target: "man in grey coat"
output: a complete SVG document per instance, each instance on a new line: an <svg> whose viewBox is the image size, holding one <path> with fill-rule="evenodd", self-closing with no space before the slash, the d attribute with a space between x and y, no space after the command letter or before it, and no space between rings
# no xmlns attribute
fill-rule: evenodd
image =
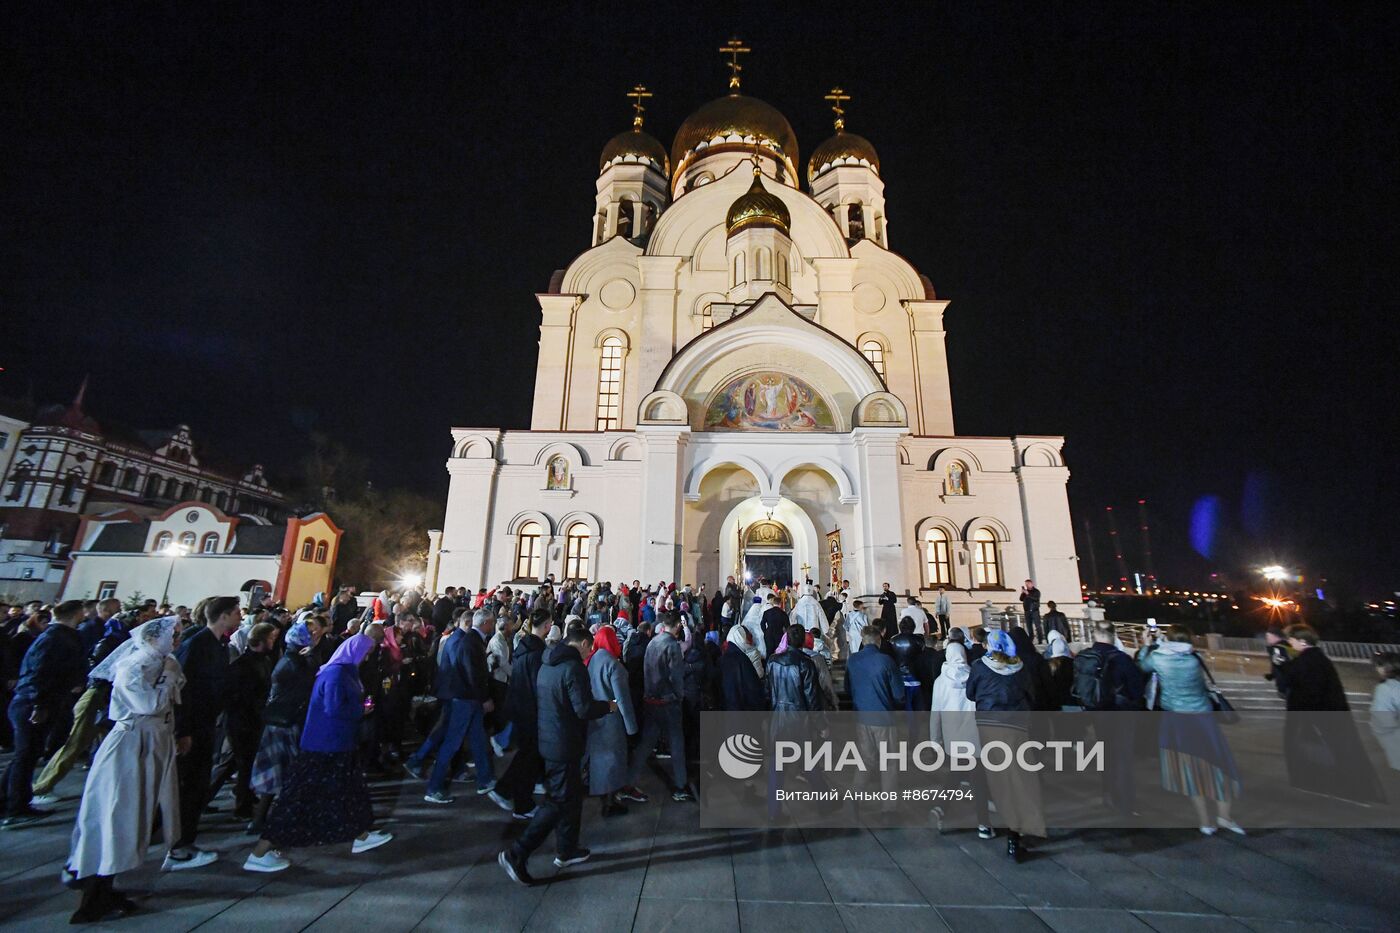
<svg viewBox="0 0 1400 933"><path fill-rule="evenodd" d="M636 785L642 767L665 733L670 750L673 782L672 799L678 802L694 801L695 797L688 788L682 715L682 704L684 688L684 662L682 646L678 638L680 623L675 613L663 612L658 617L658 633L647 646L644 662L644 700L645 712L641 737L634 752L628 784Z"/></svg>

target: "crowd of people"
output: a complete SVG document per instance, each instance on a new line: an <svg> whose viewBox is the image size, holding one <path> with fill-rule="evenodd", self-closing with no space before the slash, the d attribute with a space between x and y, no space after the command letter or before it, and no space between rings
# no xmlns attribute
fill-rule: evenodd
<svg viewBox="0 0 1400 933"><path fill-rule="evenodd" d="M255 841L242 866L253 873L285 871L298 847L348 845L351 856L375 849L394 837L377 827L368 782L407 775L425 782L423 800L438 807L457 804L454 788L471 788L524 828L497 860L511 880L530 885L529 857L553 835L556 868L575 866L591 856L579 840L583 806L593 796L603 818L620 818L649 799L640 786L643 769L652 767L676 803L695 801L700 713L707 711L929 711L933 741L1012 739L1018 724L1005 713L1083 709L1098 711L1164 710L1159 743L1163 788L1191 799L1203 833L1244 832L1229 810L1241 791L1238 771L1215 717L1183 715L1222 709L1210 672L1184 629L1167 629L1131 655L1102 621L1076 655L1064 616L1026 581L1021 601L1035 600L1035 631L952 627L947 595L939 591L928 608L886 585L869 607L846 587L776 587L729 578L713 595L689 585L553 581L533 588L381 592L362 604L349 589L294 612L269 602L245 608L236 597L213 596L192 607L158 607L152 599L124 610L116 599L7 607L0 635L9 713L1 740L13 751L0 788L5 829L48 817L55 786L74 766L91 762L63 877L82 892L75 923L130 913L135 905L112 886L115 875L139 866L157 831L165 843L164 871L198 870L219 856L198 846L201 818L224 783L232 782L234 814ZM1346 692L1310 628L1274 633L1273 677L1290 710L1346 710ZM994 838L987 801L994 801L1011 858L1021 858L1024 837L1046 834L1035 776L1013 770L973 774L979 836ZM1393 713L1372 723L1393 767L1400 767L1400 662L1381 658L1375 708ZM1104 791L1115 808L1132 811L1131 761L1109 761ZM1373 776L1352 774L1349 787L1358 800L1377 792ZM1299 734L1294 746L1342 739ZM839 693L833 664L846 667Z"/></svg>

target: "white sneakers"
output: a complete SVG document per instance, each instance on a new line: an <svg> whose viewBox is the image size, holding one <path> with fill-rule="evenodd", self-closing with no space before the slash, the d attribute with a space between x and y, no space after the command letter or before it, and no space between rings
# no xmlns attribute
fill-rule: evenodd
<svg viewBox="0 0 1400 933"><path fill-rule="evenodd" d="M290 868L291 862L275 849L271 849L261 856L250 854L245 861L243 867L245 871L268 873L278 872Z"/></svg>
<svg viewBox="0 0 1400 933"><path fill-rule="evenodd" d="M477 795L485 795L491 793L496 787L496 780L492 780L487 783L480 785L476 790Z"/></svg>
<svg viewBox="0 0 1400 933"><path fill-rule="evenodd" d="M355 839L352 848L352 854L362 854L385 844L394 838L392 833L376 830L371 832L363 839Z"/></svg>
<svg viewBox="0 0 1400 933"><path fill-rule="evenodd" d="M1217 822L1218 826L1239 835L1246 835L1245 829L1237 823L1231 820L1220 817L1218 817Z"/></svg>
<svg viewBox="0 0 1400 933"><path fill-rule="evenodd" d="M31 802L31 806L36 807L51 807L61 802L61 798L57 794L51 793L32 795Z"/></svg>
<svg viewBox="0 0 1400 933"><path fill-rule="evenodd" d="M192 854L182 858L175 856L172 852L167 854L162 865L162 871L176 871L200 868L217 860L218 852L196 849L189 850Z"/></svg>

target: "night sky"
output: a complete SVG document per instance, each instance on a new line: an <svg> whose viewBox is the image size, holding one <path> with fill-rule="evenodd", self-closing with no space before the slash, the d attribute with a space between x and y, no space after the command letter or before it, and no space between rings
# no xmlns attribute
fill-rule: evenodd
<svg viewBox="0 0 1400 933"><path fill-rule="evenodd" d="M522 4L488 14L471 6L295 4L188 11L40 4L10 8L3 45L0 308L0 394L65 401L88 372L92 414L143 428L186 422L220 457L288 470L314 429L338 437L370 460L376 481L442 495L451 425L528 427L538 315L533 294L587 245L600 147L631 122L625 91L639 80L653 89L647 128L667 145L685 114L726 90L719 46L735 32L749 44L743 91L775 104L794 124L804 159L831 130L823 94L836 83L851 93L847 125L879 149L893 243L953 302L946 316L957 428L961 434L1065 434L1075 512L1095 519L1100 571L1111 574L1102 507L1118 504L1136 567L1135 500L1149 499L1157 573L1168 584L1200 585L1207 570L1274 560L1375 591L1400 588L1396 343L1400 15L1395 4L1036 4L806 5Z"/></svg>

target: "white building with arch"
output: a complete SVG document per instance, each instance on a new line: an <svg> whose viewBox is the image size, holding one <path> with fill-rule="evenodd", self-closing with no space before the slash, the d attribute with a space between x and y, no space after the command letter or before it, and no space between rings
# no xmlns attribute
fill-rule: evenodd
<svg viewBox="0 0 1400 933"><path fill-rule="evenodd" d="M554 276L540 306L539 358L530 430L454 427L445 524L433 539L428 580L438 588L577 578L721 585L727 575L746 571L785 579L849 580L856 595L878 593L883 582L927 600L945 587L959 622L973 623L982 604L1013 605L1022 580L1035 579L1045 597L1070 608L1082 602L1060 437L961 437L955 433L945 345L945 300L891 245L879 158L869 141L838 128L808 160L804 192L794 131L777 109L736 91L703 106L683 123L669 152L637 123L607 143L600 161L590 247Z"/></svg>

